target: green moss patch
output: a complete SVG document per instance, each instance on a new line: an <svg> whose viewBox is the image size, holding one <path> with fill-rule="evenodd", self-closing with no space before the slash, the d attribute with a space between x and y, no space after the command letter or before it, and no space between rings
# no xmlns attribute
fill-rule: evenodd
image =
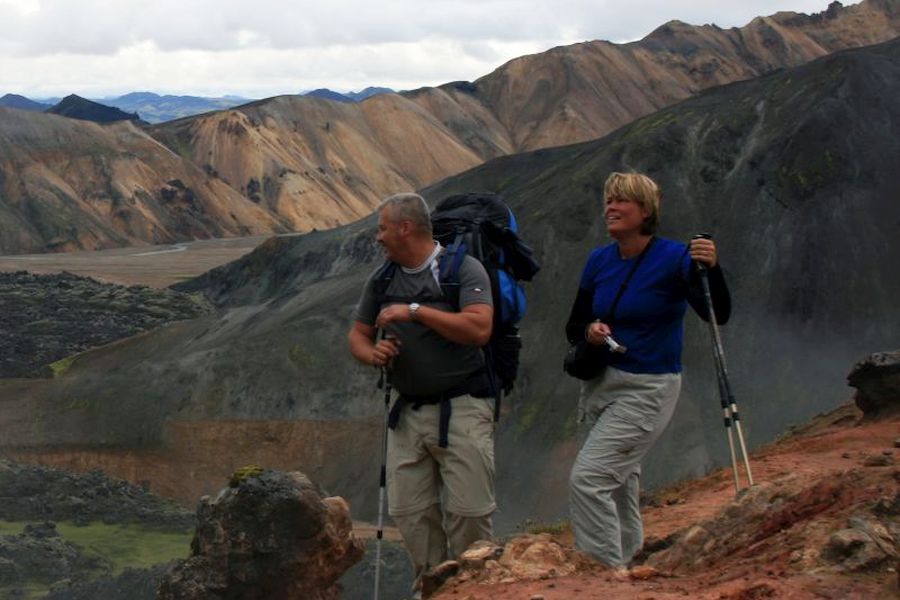
<svg viewBox="0 0 900 600"><path fill-rule="evenodd" d="M58 522L55 527L62 539L78 548L78 558L70 557L65 573L57 573L59 580L76 578L82 581L89 581L97 578L118 576L127 568L141 569L189 556L192 533L171 533L135 524L108 524L94 522L82 527L70 522ZM24 575L21 579L0 584L0 599L12 593L18 598L30 599L42 597L59 582L43 573L23 570ZM0 521L0 536L14 536L22 533L28 522ZM26 564L39 564L43 561L38 555L27 558Z"/></svg>
<svg viewBox="0 0 900 600"><path fill-rule="evenodd" d="M163 532L138 525L126 524L109 525L101 523L92 523L86 526L79 526L73 523L63 522L57 524L57 529L63 537L87 551L98 555L109 561L113 568L113 576L118 574L127 567L143 568L175 559L187 558L190 552L190 543L193 533L179 533Z"/></svg>

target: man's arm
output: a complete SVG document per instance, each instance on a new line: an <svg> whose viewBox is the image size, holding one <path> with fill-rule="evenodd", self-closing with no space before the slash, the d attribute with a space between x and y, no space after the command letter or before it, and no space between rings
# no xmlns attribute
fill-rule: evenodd
<svg viewBox="0 0 900 600"><path fill-rule="evenodd" d="M399 353L399 341L390 338L379 340L376 344L375 340L377 328L355 320L348 335L348 341L351 353L358 361L366 365L383 366Z"/></svg>
<svg viewBox="0 0 900 600"><path fill-rule="evenodd" d="M421 306L416 313L415 320L430 328L446 339L459 344L481 346L485 345L490 338L492 330L493 308L488 304L477 303L467 305L458 312L450 312L427 306ZM396 304L384 308L379 314L376 320L376 327L384 327L393 322L408 322L413 320L408 304Z"/></svg>

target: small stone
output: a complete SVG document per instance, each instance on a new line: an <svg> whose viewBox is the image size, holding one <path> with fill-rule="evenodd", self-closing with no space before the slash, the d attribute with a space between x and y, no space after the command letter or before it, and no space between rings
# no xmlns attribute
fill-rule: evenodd
<svg viewBox="0 0 900 600"><path fill-rule="evenodd" d="M544 600L544 596L540 594L535 594L530 597L530 600Z"/></svg>
<svg viewBox="0 0 900 600"><path fill-rule="evenodd" d="M503 547L499 546L487 541L480 541L475 543L471 546L459 556L459 562L466 568L479 569L484 566L485 561L499 558L503 552Z"/></svg>
<svg viewBox="0 0 900 600"><path fill-rule="evenodd" d="M894 448L900 448L900 437L899 437L894 440Z"/></svg>
<svg viewBox="0 0 900 600"><path fill-rule="evenodd" d="M891 466L894 462L892 456L881 455L879 456L870 456L864 460L863 465L867 467L876 467Z"/></svg>
<svg viewBox="0 0 900 600"><path fill-rule="evenodd" d="M847 571L857 571L870 570L879 566L888 559L888 555L870 535L857 529L844 529L832 534L824 549L823 556Z"/></svg>
<svg viewBox="0 0 900 600"><path fill-rule="evenodd" d="M851 454L849 452L846 452L842 453L841 457L845 459L849 459L851 458Z"/></svg>
<svg viewBox="0 0 900 600"><path fill-rule="evenodd" d="M458 573L460 569L460 562L453 560L448 560L436 566L422 575L422 596L427 598L432 595L449 579Z"/></svg>
<svg viewBox="0 0 900 600"><path fill-rule="evenodd" d="M891 450L886 450L882 451L882 454L886 456L891 456L893 455L893 451Z"/></svg>
<svg viewBox="0 0 900 600"><path fill-rule="evenodd" d="M644 565L634 567L630 571L630 578L638 580L647 580L658 576L659 572L656 568Z"/></svg>

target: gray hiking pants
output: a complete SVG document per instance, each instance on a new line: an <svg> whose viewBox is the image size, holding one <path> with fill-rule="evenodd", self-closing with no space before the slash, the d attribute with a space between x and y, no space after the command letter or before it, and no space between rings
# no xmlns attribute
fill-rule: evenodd
<svg viewBox="0 0 900 600"><path fill-rule="evenodd" d="M608 367L600 379L583 384L579 407L579 422L588 431L586 439L574 463L570 476L570 512L576 547L609 566L625 566L643 545L643 529L639 507L639 484L641 460L661 434L672 416L680 390L681 374L635 374Z"/></svg>

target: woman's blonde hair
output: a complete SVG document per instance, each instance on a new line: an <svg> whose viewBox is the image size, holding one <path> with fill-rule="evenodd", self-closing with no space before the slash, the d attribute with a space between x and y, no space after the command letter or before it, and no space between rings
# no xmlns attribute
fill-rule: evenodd
<svg viewBox="0 0 900 600"><path fill-rule="evenodd" d="M626 173L614 172L609 175L604 185L604 204L608 197L612 197L634 201L649 213L641 227L641 233L645 235L654 235L659 225L659 218L661 191L658 185L648 176L638 173Z"/></svg>

